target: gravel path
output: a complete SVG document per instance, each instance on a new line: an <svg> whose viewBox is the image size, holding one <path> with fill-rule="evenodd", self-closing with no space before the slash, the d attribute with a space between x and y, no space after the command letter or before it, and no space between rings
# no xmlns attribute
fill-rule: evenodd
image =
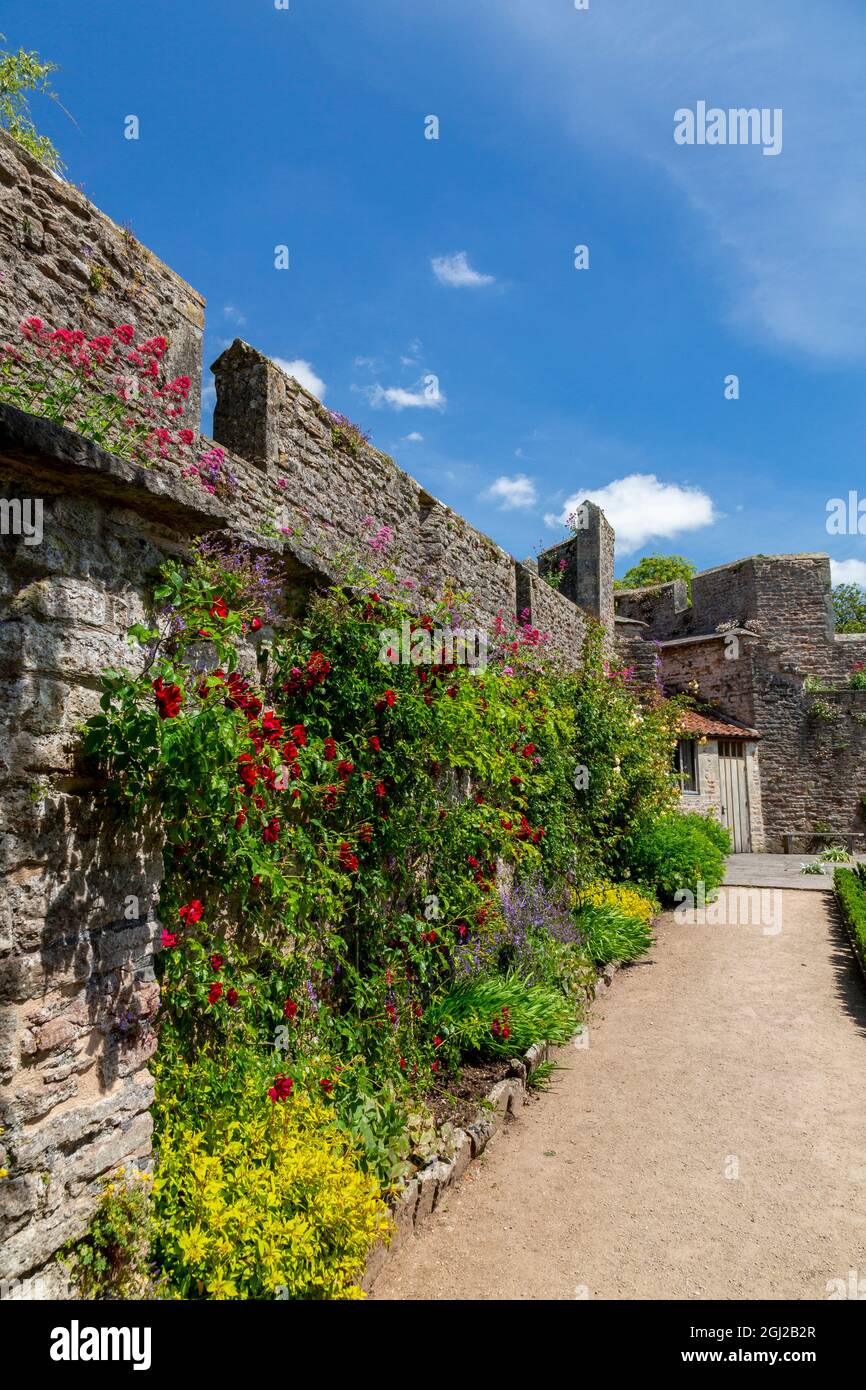
<svg viewBox="0 0 866 1390"><path fill-rule="evenodd" d="M588 1048L558 1054L565 1067L553 1091L528 1104L518 1122L509 1123L418 1235L397 1252L379 1278L373 1296L379 1299L692 1299L715 1298L824 1299L829 1279L866 1278L866 988L835 918L830 897L788 889L780 894L781 931L771 935L758 926L681 926L668 915L658 924L658 943L645 962L620 972L593 1012Z"/></svg>

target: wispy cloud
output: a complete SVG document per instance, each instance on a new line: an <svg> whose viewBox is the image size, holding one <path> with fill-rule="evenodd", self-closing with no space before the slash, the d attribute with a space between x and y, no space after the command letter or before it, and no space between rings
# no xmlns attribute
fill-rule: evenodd
<svg viewBox="0 0 866 1390"><path fill-rule="evenodd" d="M468 256L464 250L452 255L432 258L431 265L435 277L441 284L455 288L480 288L495 283L495 277L475 270L469 263Z"/></svg>
<svg viewBox="0 0 866 1390"><path fill-rule="evenodd" d="M628 554L640 549L650 540L669 540L680 534L697 530L712 524L716 518L712 500L701 488L661 482L654 474L637 473L615 480L600 489L579 489L568 498L558 514L546 514L545 521L550 527L564 524L586 498L602 508L616 533L616 546L619 553Z"/></svg>
<svg viewBox="0 0 866 1390"><path fill-rule="evenodd" d="M404 442L422 442L424 438L422 434L416 431L412 431L408 435L404 436Z"/></svg>
<svg viewBox="0 0 866 1390"><path fill-rule="evenodd" d="M396 411L407 409L444 409L447 403L447 398L440 388L436 376L426 376L424 380L410 388L398 387L384 387L377 382L367 393L371 404L374 408L388 407Z"/></svg>
<svg viewBox="0 0 866 1390"><path fill-rule="evenodd" d="M223 314L226 319L240 326L246 325L247 321L246 316L232 304L226 304L223 308Z"/></svg>
<svg viewBox="0 0 866 1390"><path fill-rule="evenodd" d="M498 501L501 510L529 509L535 506L537 501L537 490L534 481L522 473L511 477L504 475L497 478L492 485L481 494L482 500Z"/></svg>
<svg viewBox="0 0 866 1390"><path fill-rule="evenodd" d="M327 389L326 385L315 371L310 363L303 359L286 360L275 356L272 360L285 372L296 379L299 383L320 401L324 400Z"/></svg>

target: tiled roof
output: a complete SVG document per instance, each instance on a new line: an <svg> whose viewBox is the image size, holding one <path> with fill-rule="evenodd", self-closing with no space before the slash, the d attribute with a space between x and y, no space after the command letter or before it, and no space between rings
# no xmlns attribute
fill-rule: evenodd
<svg viewBox="0 0 866 1390"><path fill-rule="evenodd" d="M683 710L680 719L680 730L685 733L711 738L756 740L761 737L757 730L740 724L731 723L725 718L692 710Z"/></svg>

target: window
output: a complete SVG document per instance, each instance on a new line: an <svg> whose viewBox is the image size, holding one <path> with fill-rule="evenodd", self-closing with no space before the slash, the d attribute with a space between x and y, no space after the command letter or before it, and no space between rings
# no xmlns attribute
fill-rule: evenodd
<svg viewBox="0 0 866 1390"><path fill-rule="evenodd" d="M699 792L697 754L695 740L687 739L678 741L674 757L674 768L679 781L681 793L695 793Z"/></svg>

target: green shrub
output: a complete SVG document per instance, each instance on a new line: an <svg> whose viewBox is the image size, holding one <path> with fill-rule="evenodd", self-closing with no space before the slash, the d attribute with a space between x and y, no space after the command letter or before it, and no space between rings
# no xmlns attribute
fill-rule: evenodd
<svg viewBox="0 0 866 1390"><path fill-rule="evenodd" d="M457 983L436 1005L440 1036L452 1056L519 1056L536 1042L567 1043L574 1032L577 1019L576 1009L557 988L540 984L529 984L516 973L503 977L480 977Z"/></svg>
<svg viewBox="0 0 866 1390"><path fill-rule="evenodd" d="M661 817L650 827L631 839L626 851L627 867L637 881L648 886L662 901L673 902L678 890L688 890L697 896L699 883L704 883L707 895L715 891L723 882L725 870L725 854L729 852L730 841L727 831L716 823L695 813L684 815L673 813Z"/></svg>
<svg viewBox="0 0 866 1390"><path fill-rule="evenodd" d="M586 952L596 964L604 964L614 960L632 960L646 953L652 946L654 939L650 926L639 918L630 916L612 904L587 904L577 913L576 922Z"/></svg>
<svg viewBox="0 0 866 1390"><path fill-rule="evenodd" d="M862 962L866 965L866 873L863 865L858 865L856 869L837 869L834 876L834 885L836 897L843 919Z"/></svg>

